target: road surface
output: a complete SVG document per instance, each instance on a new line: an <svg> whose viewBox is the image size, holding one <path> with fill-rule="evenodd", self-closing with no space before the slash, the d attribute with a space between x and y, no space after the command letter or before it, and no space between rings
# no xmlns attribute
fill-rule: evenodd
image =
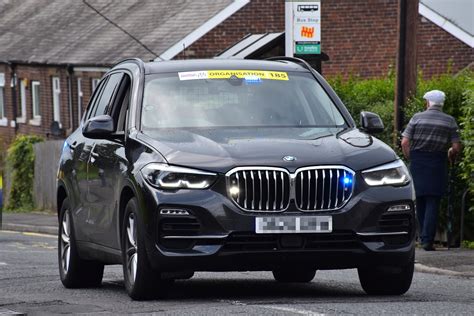
<svg viewBox="0 0 474 316"><path fill-rule="evenodd" d="M57 267L57 242L54 236L14 232L0 231L0 313L17 313L43 315L74 313L113 315L120 314L205 315L227 315L231 314L254 315L300 315L345 314L373 315L388 314L474 314L474 279L451 276L421 273L415 273L413 284L409 292L402 296L375 297L365 295L360 286L356 270L330 271L319 271L311 284L277 284L269 272L198 273L190 280L177 281L164 299L144 302L133 302L127 295L123 286L122 270L120 266L106 266L102 288L73 290L65 289L60 282Z"/></svg>

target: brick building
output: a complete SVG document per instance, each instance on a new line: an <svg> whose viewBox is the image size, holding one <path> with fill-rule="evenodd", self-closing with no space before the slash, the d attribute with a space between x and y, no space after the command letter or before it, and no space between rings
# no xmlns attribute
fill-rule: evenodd
<svg viewBox="0 0 474 316"><path fill-rule="evenodd" d="M108 68L123 59L135 56L149 61L159 56L163 59L204 58L214 57L250 34L278 33L266 56L285 53L282 38L284 30L284 0L163 0L159 1L147 0L124 1L98 0L77 1L69 0L5 0L0 3L0 140L8 142L18 133L33 133L52 138L63 137L77 128L82 114L97 82ZM368 0L364 1L342 0L322 0L322 49L329 59L323 63L323 71L326 76L355 74L364 77L378 77L386 74L390 66L395 64L397 33L397 0ZM444 72L450 59L454 72L466 67L474 61L472 25L466 25L463 16L454 18L439 13L451 10L438 4L442 0L420 0L418 31L418 64L426 77ZM461 11L470 12L474 9L468 0L452 0Z"/></svg>
<svg viewBox="0 0 474 316"><path fill-rule="evenodd" d="M203 6L204 1L179 0L158 1L150 0L128 1L94 0L81 1L69 0L25 0L21 1L5 0L0 3L0 141L9 142L17 134L35 133L50 138L62 138L72 132L79 124L80 118L96 85L106 70L119 61L131 57L138 57L144 60L152 60L174 44L197 30L201 26L224 10L234 13L243 3L237 0L237 5L231 0L216 0ZM56 121L56 128L51 128Z"/></svg>

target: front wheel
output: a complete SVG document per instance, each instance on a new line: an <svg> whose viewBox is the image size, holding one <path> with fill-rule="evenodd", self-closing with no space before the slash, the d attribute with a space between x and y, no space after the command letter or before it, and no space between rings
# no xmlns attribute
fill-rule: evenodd
<svg viewBox="0 0 474 316"><path fill-rule="evenodd" d="M284 283L292 283L290 282L299 283L308 283L312 281L317 271L313 269L300 269L296 270L286 269L280 269L272 271L274 277L276 281Z"/></svg>
<svg viewBox="0 0 474 316"><path fill-rule="evenodd" d="M372 295L401 295L407 292L411 286L414 270L414 255L407 265L399 267L389 267L381 266L358 268L359 279L362 287L367 294Z"/></svg>
<svg viewBox="0 0 474 316"><path fill-rule="evenodd" d="M166 287L171 281L161 279L159 272L154 270L150 265L144 243L144 234L143 227L139 224L138 213L138 204L136 198L132 198L126 205L123 221L121 236L122 238L122 254L124 278L126 290L132 299L137 300L151 299L157 297L157 295L162 294Z"/></svg>
<svg viewBox="0 0 474 316"><path fill-rule="evenodd" d="M68 197L63 201L60 212L58 235L58 258L60 277L61 281L66 288L96 287L100 285L102 281L104 268L104 264L96 261L88 260L84 260L79 257L74 233L72 217Z"/></svg>

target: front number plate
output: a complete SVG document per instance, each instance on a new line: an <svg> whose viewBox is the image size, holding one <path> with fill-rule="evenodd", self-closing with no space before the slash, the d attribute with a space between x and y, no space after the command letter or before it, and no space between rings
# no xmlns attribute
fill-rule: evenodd
<svg viewBox="0 0 474 316"><path fill-rule="evenodd" d="M279 217L256 217L255 222L255 229L257 234L276 233L328 233L332 232L332 216L306 216L302 217L284 216Z"/></svg>

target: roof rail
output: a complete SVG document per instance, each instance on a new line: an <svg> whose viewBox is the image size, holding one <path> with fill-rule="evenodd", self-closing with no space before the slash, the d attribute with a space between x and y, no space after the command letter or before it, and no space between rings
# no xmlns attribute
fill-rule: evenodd
<svg viewBox="0 0 474 316"><path fill-rule="evenodd" d="M309 63L304 60L300 58L285 56L274 56L276 57L272 57L266 58L266 60L273 61L289 61L298 64L304 68L310 71L312 70L312 68Z"/></svg>

